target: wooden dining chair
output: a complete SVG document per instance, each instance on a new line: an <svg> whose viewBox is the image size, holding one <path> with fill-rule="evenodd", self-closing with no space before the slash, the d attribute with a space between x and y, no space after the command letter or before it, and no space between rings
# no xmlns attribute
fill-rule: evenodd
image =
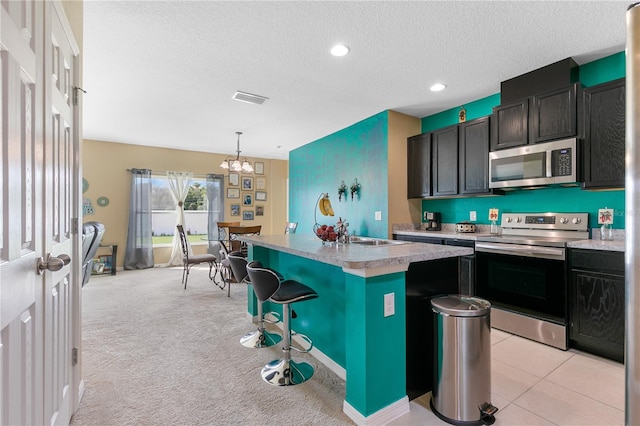
<svg viewBox="0 0 640 426"><path fill-rule="evenodd" d="M247 244L239 240L239 237L245 235L245 236L254 235L260 235L261 229L261 225L256 225L254 226L231 226L228 228L229 236L229 240L230 246L228 247L229 251L241 251L246 258L247 255Z"/></svg>
<svg viewBox="0 0 640 426"><path fill-rule="evenodd" d="M217 224L218 232L218 240L221 241L227 241L227 243L229 239L228 236L228 228L233 226L234 227L240 226L240 221L220 221L215 224Z"/></svg>
<svg viewBox="0 0 640 426"><path fill-rule="evenodd" d="M183 271L182 282L186 290L189 273L191 267L198 264L207 263L209 264L209 278L213 281L212 272L213 268L216 264L216 256L213 254L202 254L194 255L191 251L182 225L177 225L177 228L183 254Z"/></svg>

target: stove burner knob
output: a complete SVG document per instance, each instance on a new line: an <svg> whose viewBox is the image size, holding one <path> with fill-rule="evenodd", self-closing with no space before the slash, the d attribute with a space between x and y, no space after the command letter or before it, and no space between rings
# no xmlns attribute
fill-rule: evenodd
<svg viewBox="0 0 640 426"><path fill-rule="evenodd" d="M510 223L513 221L512 217L507 217L506 220L509 224Z"/></svg>
<svg viewBox="0 0 640 426"><path fill-rule="evenodd" d="M516 221L517 223L521 223L522 222L522 218L521 217L517 217Z"/></svg>
<svg viewBox="0 0 640 426"><path fill-rule="evenodd" d="M572 221L573 223L574 224L579 224L581 223L581 219L577 217L575 217L575 219L574 217Z"/></svg>
<svg viewBox="0 0 640 426"><path fill-rule="evenodd" d="M566 224L568 223L568 219L565 217L561 217L560 219L560 223L562 224Z"/></svg>

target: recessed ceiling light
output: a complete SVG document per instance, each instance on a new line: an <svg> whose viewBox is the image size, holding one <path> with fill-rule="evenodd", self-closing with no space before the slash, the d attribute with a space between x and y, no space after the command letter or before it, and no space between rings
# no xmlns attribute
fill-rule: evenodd
<svg viewBox="0 0 640 426"><path fill-rule="evenodd" d="M331 48L330 53L334 56L340 57L348 54L350 50L348 46L342 44L338 44Z"/></svg>
<svg viewBox="0 0 640 426"><path fill-rule="evenodd" d="M436 92L444 90L446 87L446 85L441 83L437 83L433 85L430 88L431 91Z"/></svg>

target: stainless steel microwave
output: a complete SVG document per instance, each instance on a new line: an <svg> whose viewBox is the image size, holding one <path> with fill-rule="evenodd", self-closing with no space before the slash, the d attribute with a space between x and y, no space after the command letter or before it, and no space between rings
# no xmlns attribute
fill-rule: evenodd
<svg viewBox="0 0 640 426"><path fill-rule="evenodd" d="M577 170L577 162L578 156L576 138L568 139L531 145L491 152L489 154L489 168L490 188L509 188L574 183L578 181Z"/></svg>

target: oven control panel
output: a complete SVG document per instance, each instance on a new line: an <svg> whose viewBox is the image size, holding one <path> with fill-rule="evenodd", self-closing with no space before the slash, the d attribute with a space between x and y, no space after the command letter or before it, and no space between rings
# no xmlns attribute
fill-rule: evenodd
<svg viewBox="0 0 640 426"><path fill-rule="evenodd" d="M502 228L525 229L555 230L578 231L588 231L588 213L578 213L574 212L562 213L548 213L503 213L501 224Z"/></svg>

